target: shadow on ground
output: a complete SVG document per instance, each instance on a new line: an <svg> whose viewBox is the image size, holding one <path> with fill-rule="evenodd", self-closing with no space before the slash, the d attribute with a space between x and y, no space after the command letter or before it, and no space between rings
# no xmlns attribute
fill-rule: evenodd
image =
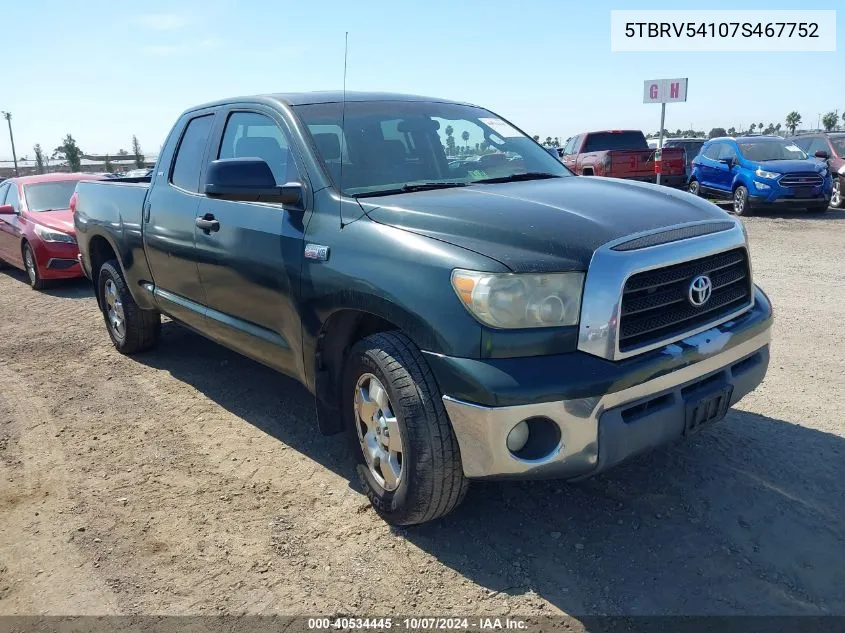
<svg viewBox="0 0 845 633"><path fill-rule="evenodd" d="M836 209L830 206L826 212L811 212L804 210L798 210L794 211L762 208L755 210L748 216L743 216L743 219L752 218L771 218L784 219L807 220L838 221L845 221L845 209ZM712 200L725 211L731 212L731 203L728 201L718 200Z"/></svg>
<svg viewBox="0 0 845 633"><path fill-rule="evenodd" d="M93 296L93 289L90 282L85 278L79 278L75 279L51 281L44 290L32 292L41 292L47 295L59 298L65 298L78 299L89 298ZM25 272L15 268L7 267L0 272L0 274L4 274L24 285L29 285L29 280Z"/></svg>
<svg viewBox="0 0 845 633"><path fill-rule="evenodd" d="M464 504L454 514L435 524L396 530L405 538L472 581L494 592L519 593L534 592L569 614L845 614L845 512L845 441L840 437L753 413L733 411L725 421L688 441L651 454L598 477L574 485L554 481L474 484ZM312 396L296 383L171 323L166 323L161 347L137 358L195 387L227 410L349 480L353 477L352 460L341 435L327 438L316 435Z"/></svg>

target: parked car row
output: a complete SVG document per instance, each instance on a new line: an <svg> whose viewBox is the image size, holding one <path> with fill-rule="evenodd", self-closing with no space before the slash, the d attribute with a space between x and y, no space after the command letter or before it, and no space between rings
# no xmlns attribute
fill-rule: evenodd
<svg viewBox="0 0 845 633"><path fill-rule="evenodd" d="M223 100L189 109L180 116L166 140L151 179L78 181L73 216L83 272L90 278L109 338L122 354L142 353L159 343L162 314L302 382L315 396L318 428L324 434L345 432L350 439L361 484L376 511L392 524L409 525L437 519L459 505L472 479L580 478L597 474L639 453L689 435L723 418L729 407L761 383L768 366L772 311L767 295L753 283L746 232L740 222L706 200L684 191L617 179L577 176L517 127L485 108L439 99L363 93L302 93ZM586 135L572 146L579 170L640 177L642 147L611 148L606 134ZM448 161L442 125L495 147L493 158ZM669 153L683 179L683 149Z"/></svg>

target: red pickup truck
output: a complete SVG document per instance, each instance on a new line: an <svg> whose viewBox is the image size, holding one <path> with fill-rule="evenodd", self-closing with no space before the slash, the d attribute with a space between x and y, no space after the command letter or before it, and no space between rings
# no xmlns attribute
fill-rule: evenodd
<svg viewBox="0 0 845 633"><path fill-rule="evenodd" d="M655 163L655 150L650 148L643 133L637 130L615 130L583 133L569 139L562 150L562 160L567 167L578 175L590 175L611 177L649 182L656 182ZM664 148L662 156L662 170L661 183L673 187L682 187L686 186L685 153L682 148Z"/></svg>

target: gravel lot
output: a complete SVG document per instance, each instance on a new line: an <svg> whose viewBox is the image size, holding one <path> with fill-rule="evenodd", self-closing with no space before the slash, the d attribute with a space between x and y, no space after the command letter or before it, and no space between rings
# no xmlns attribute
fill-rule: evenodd
<svg viewBox="0 0 845 633"><path fill-rule="evenodd" d="M64 284L44 293L32 292L16 270L0 274L0 614L201 614L228 613L331 614L597 614L845 614L845 212L832 210L826 216L788 215L747 219L756 279L773 298L776 316L772 361L766 382L719 425L682 444L654 453L592 480L570 485L554 482L475 485L457 513L434 525L393 531L375 516L351 479L352 463L343 440L318 435L310 395L299 385L169 322L159 349L133 360L113 350L86 282Z"/></svg>

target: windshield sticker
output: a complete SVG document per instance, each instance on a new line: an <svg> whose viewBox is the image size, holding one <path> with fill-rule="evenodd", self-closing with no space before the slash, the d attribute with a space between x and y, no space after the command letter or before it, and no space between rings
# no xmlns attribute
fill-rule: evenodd
<svg viewBox="0 0 845 633"><path fill-rule="evenodd" d="M507 138L521 137L522 135L519 131L501 119L489 117L479 119L482 123L493 130L502 137Z"/></svg>
<svg viewBox="0 0 845 633"><path fill-rule="evenodd" d="M786 146L786 149L790 151L800 152L801 151L799 147L793 144L790 144Z"/></svg>

